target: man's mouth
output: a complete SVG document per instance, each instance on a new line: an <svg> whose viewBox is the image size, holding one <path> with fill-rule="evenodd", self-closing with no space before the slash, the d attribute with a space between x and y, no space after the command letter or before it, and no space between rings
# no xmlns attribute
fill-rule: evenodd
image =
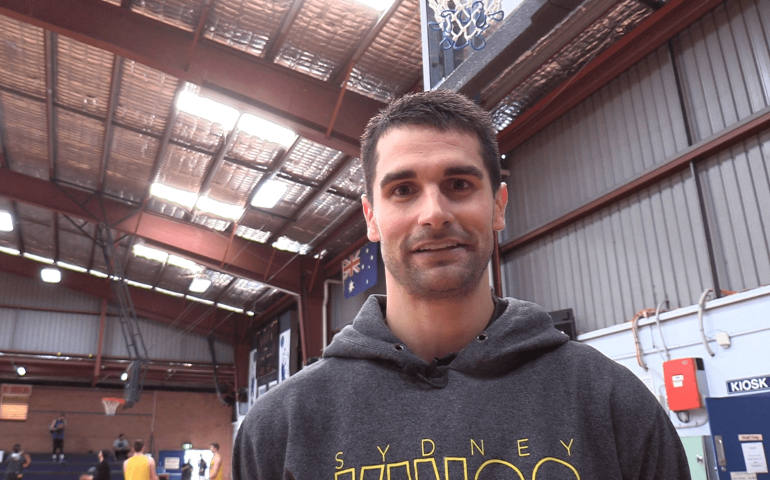
<svg viewBox="0 0 770 480"><path fill-rule="evenodd" d="M435 252L449 250L457 248L464 248L465 245L455 241L448 241L444 242L439 242L421 245L414 249L413 252L418 253Z"/></svg>

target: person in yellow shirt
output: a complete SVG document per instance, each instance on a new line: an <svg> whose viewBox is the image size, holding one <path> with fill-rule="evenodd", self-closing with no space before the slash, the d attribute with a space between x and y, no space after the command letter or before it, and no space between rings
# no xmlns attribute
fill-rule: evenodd
<svg viewBox="0 0 770 480"><path fill-rule="evenodd" d="M213 441L210 445L210 449L214 455L212 459L209 471L209 480L222 480L224 479L221 456L219 452L219 444ZM126 478L126 480L130 480L131 479Z"/></svg>
<svg viewBox="0 0 770 480"><path fill-rule="evenodd" d="M138 438L134 443L134 452L131 457L124 461L123 466L124 480L158 480L155 463L151 457L144 455L144 441Z"/></svg>

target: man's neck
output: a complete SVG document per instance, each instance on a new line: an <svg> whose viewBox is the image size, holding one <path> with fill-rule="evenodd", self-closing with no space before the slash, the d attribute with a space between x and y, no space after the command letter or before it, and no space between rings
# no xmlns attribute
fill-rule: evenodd
<svg viewBox="0 0 770 480"><path fill-rule="evenodd" d="M457 352L463 348L485 329L494 311L494 305L489 286L482 281L474 290L463 296L438 299L414 297L392 281L387 287L386 322L393 333L414 353L427 362ZM487 279L485 274L481 280Z"/></svg>

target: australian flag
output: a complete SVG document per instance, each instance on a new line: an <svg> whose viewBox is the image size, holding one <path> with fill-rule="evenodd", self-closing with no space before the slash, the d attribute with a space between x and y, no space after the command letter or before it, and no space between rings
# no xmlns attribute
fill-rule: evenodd
<svg viewBox="0 0 770 480"><path fill-rule="evenodd" d="M378 276L377 269L378 259L378 244L369 242L350 256L342 261L342 278L345 298L350 298L376 285Z"/></svg>

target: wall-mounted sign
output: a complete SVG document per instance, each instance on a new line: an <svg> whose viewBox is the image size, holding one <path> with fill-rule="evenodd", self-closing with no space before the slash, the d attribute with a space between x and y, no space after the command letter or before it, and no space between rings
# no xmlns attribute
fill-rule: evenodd
<svg viewBox="0 0 770 480"><path fill-rule="evenodd" d="M759 376L733 380L729 380L726 382L728 394L750 392L765 390L770 390L770 375L766 375L762 376Z"/></svg>

